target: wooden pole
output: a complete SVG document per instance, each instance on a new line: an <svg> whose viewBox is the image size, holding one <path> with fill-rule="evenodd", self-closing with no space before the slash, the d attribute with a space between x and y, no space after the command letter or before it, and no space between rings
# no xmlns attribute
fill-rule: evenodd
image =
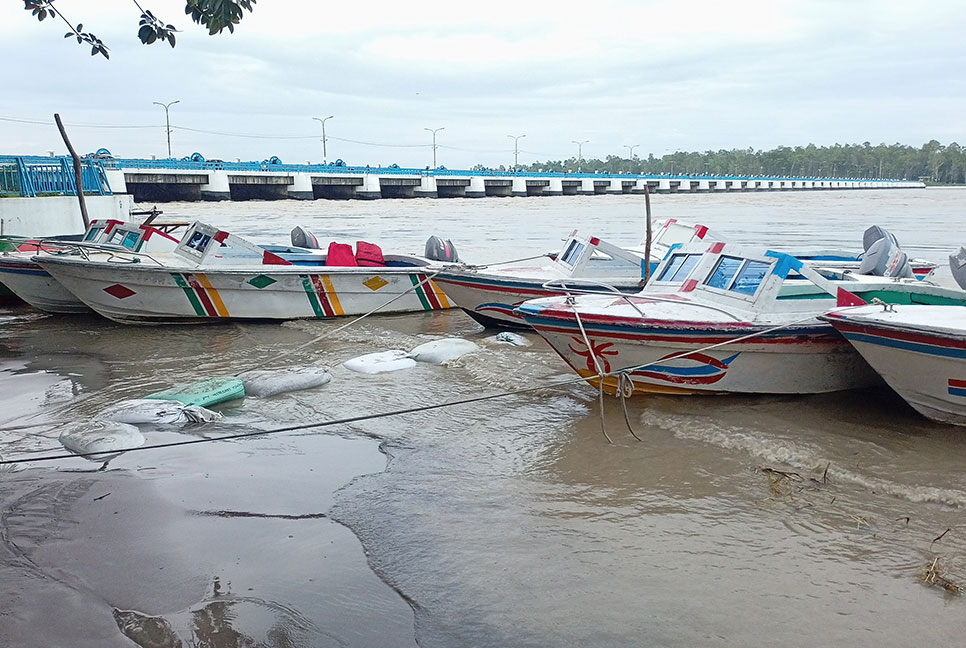
<svg viewBox="0 0 966 648"><path fill-rule="evenodd" d="M649 184L645 182L644 190L646 214L645 258L645 265L644 280L646 284L650 277L651 267L652 222L651 215L651 208L649 190Z"/></svg>
<svg viewBox="0 0 966 648"><path fill-rule="evenodd" d="M75 151L68 137L59 115L55 112L54 116L56 124L72 158L75 178L76 190L81 212L82 219L84 224L85 230L89 227L90 223L82 186L82 170L80 158Z"/></svg>

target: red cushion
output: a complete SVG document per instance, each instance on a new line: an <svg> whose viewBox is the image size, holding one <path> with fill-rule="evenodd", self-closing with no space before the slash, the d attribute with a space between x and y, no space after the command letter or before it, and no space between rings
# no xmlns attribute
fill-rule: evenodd
<svg viewBox="0 0 966 648"><path fill-rule="evenodd" d="M334 242L330 242L326 259L326 266L357 266L355 258L353 254L351 245Z"/></svg>
<svg viewBox="0 0 966 648"><path fill-rule="evenodd" d="M377 245L361 241L357 241L356 246L356 252L355 259L358 266L375 267L382 267L386 265L381 248Z"/></svg>

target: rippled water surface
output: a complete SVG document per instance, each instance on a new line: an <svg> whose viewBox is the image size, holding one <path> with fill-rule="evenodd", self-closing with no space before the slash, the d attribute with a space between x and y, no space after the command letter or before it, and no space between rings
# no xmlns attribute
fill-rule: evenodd
<svg viewBox="0 0 966 648"><path fill-rule="evenodd" d="M0 468L0 646L542 646L959 645L966 630L966 599L920 583L930 564L954 582L966 583L966 436L961 429L928 423L886 389L805 397L648 397L628 401L629 432L619 400L605 400L603 430L595 391L570 385L403 415L227 441L127 453L102 466L80 458ZM0 309L0 453L5 459L60 452L59 425L89 417L114 402L204 377L296 365L329 366L334 380L315 389L218 405L225 418L206 426L141 426L149 445L310 424L536 387L570 376L565 367L535 334L530 348L501 344L459 311L374 317L333 333L344 321L136 328L91 317L53 317L18 306ZM164 204L165 218L208 221L261 242L284 241L295 224L305 226L324 240L369 241L417 253L430 233L452 239L465 261L487 263L549 251L577 226L616 243L636 244L643 234L644 202L640 195L517 199L184 203ZM892 229L907 252L939 262L966 240L962 227L966 190L929 190L652 196L653 216L703 223L728 238L780 247L860 247L862 230L873 223ZM424 365L396 374L364 375L347 371L340 362L371 351L405 349L447 335L475 341L482 349L446 366Z"/></svg>

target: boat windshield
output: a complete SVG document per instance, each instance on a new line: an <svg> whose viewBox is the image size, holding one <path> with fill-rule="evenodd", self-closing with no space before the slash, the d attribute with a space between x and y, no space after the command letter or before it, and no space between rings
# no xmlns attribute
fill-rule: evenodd
<svg viewBox="0 0 966 648"><path fill-rule="evenodd" d="M702 254L674 254L663 271L657 279L660 282L680 282L684 280L701 258Z"/></svg>
<svg viewBox="0 0 966 648"><path fill-rule="evenodd" d="M579 259L585 247L586 246L573 238L560 259L559 258L560 263L567 265L569 267L573 267L578 259Z"/></svg>
<svg viewBox="0 0 966 648"><path fill-rule="evenodd" d="M771 264L766 262L727 256L722 256L719 260L710 276L705 283L708 287L734 292L745 295L754 295L760 285L768 273Z"/></svg>
<svg viewBox="0 0 966 648"><path fill-rule="evenodd" d="M96 239L104 231L105 227L92 227L85 237L83 241L92 241Z"/></svg>

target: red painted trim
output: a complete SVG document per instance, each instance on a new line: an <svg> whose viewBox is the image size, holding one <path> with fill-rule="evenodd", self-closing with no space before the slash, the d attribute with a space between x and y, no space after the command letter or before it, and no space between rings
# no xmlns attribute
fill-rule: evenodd
<svg viewBox="0 0 966 648"><path fill-rule="evenodd" d="M854 323L847 319L847 313L843 319L836 319L833 326L842 333L857 333L898 340L954 349L966 349L966 340L950 338L940 334L922 333L913 333L875 324Z"/></svg>
<svg viewBox="0 0 966 648"><path fill-rule="evenodd" d="M263 265L293 265L292 263L277 255L267 250L263 251Z"/></svg>
<svg viewBox="0 0 966 648"><path fill-rule="evenodd" d="M592 237L591 239L590 237L589 243L594 246L595 246L599 245L600 241L600 239L596 237Z"/></svg>
<svg viewBox="0 0 966 648"><path fill-rule="evenodd" d="M724 247L725 244L722 242L715 242L709 247L708 252L714 254L720 253Z"/></svg>
<svg viewBox="0 0 966 648"><path fill-rule="evenodd" d="M696 237L703 240L708 231L708 228L705 226L699 225L695 227L697 232Z"/></svg>
<svg viewBox="0 0 966 648"><path fill-rule="evenodd" d="M948 386L951 387L962 388L966 388L966 380L954 379L948 379Z"/></svg>
<svg viewBox="0 0 966 648"><path fill-rule="evenodd" d="M688 279L682 286L679 292L689 292L694 291L698 283L696 279Z"/></svg>
<svg viewBox="0 0 966 648"><path fill-rule="evenodd" d="M184 274L184 276L199 298L203 305L209 317L214 317L218 316L217 311L208 296L205 289L200 284L194 276L190 274Z"/></svg>
<svg viewBox="0 0 966 648"><path fill-rule="evenodd" d="M225 231L219 231L213 236L214 240L220 243L224 243L224 241L229 237L229 233Z"/></svg>
<svg viewBox="0 0 966 648"><path fill-rule="evenodd" d="M422 274L416 274L418 282L425 282L420 286L427 300L434 310L442 310L442 307L431 286L429 281L426 281L426 275Z"/></svg>
<svg viewBox="0 0 966 648"><path fill-rule="evenodd" d="M335 313L328 299L324 285L319 275L309 275L317 297L325 314L330 317L334 317Z"/></svg>

